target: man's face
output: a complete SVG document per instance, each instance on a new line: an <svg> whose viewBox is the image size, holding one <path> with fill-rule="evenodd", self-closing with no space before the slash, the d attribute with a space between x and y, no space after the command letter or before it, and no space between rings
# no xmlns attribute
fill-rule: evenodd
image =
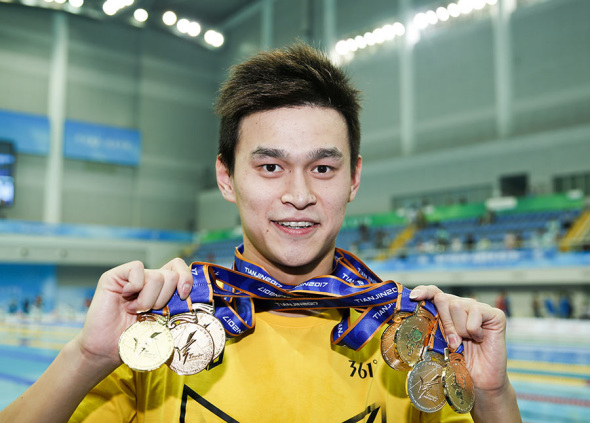
<svg viewBox="0 0 590 423"><path fill-rule="evenodd" d="M217 166L218 183L225 198L237 204L242 224L246 258L263 266L276 277L292 275L308 276L330 273L336 237L344 219L346 204L354 199L360 183L361 159L355 164L356 172L352 175L346 122L339 112L332 109L307 106L284 108L252 114L242 120L235 156L235 168L231 178L223 164L218 159Z"/></svg>

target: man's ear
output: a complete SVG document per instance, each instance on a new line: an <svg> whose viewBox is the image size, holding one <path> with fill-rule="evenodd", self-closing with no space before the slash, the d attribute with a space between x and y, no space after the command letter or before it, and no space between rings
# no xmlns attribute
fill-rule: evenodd
<svg viewBox="0 0 590 423"><path fill-rule="evenodd" d="M358 156L354 174L352 176L350 191L349 198L349 202L353 201L358 191L360 185L362 165L362 157Z"/></svg>
<svg viewBox="0 0 590 423"><path fill-rule="evenodd" d="M228 201L235 203L236 202L235 189L234 191L233 179L230 175L230 173L226 166L221 160L218 155L216 162L216 174L217 184L224 198Z"/></svg>

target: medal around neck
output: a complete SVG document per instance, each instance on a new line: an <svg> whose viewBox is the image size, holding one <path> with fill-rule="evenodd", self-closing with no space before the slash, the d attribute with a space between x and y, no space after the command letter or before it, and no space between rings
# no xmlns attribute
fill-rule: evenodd
<svg viewBox="0 0 590 423"><path fill-rule="evenodd" d="M435 412L441 409L446 403L442 381L443 366L438 357L430 357L425 353L425 359L417 363L408 374L406 383L407 393L412 403L418 410L429 413Z"/></svg>
<svg viewBox="0 0 590 423"><path fill-rule="evenodd" d="M225 330L222 323L211 313L200 311L196 311L196 322L201 326L205 328L210 334L212 338L214 346L214 352L212 360L217 359L221 354L225 347L226 337Z"/></svg>
<svg viewBox="0 0 590 423"><path fill-rule="evenodd" d="M427 343L427 338L432 329L433 318L430 318L427 312L417 312L404 320L396 330L394 338L395 354L398 359L408 367L411 368L419 362L422 358L422 354Z"/></svg>
<svg viewBox="0 0 590 423"><path fill-rule="evenodd" d="M171 331L174 341L174 351L167 364L171 370L180 375L192 375L198 373L206 368L213 359L215 349L213 339L207 329L197 323L195 313L183 313L172 318L170 323Z"/></svg>
<svg viewBox="0 0 590 423"><path fill-rule="evenodd" d="M140 371L149 371L157 369L169 359L172 353L174 345L174 341L172 335L167 327L163 317L150 314L145 314L140 316L138 321L125 330L119 338L118 346L119 354L123 362L133 370Z"/></svg>
<svg viewBox="0 0 590 423"><path fill-rule="evenodd" d="M442 375L442 379L444 394L449 405L458 413L466 413L470 412L474 404L475 398L473 381L465 365L464 358L461 354L453 353L448 357L448 352L445 353L445 364Z"/></svg>
<svg viewBox="0 0 590 423"><path fill-rule="evenodd" d="M395 335L405 316L396 315L394 318L393 323L386 328L381 337L381 353L384 360L390 367L396 370L409 371L411 367L402 362L396 354Z"/></svg>

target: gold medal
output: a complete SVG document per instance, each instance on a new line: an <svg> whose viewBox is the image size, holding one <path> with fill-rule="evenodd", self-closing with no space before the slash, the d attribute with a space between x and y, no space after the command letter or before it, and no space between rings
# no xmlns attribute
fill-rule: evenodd
<svg viewBox="0 0 590 423"><path fill-rule="evenodd" d="M207 330L210 334L212 338L214 347L213 361L220 355L224 348L226 340L225 330L222 323L217 319L214 315L207 312L198 311L196 314L196 322Z"/></svg>
<svg viewBox="0 0 590 423"><path fill-rule="evenodd" d="M442 384L442 378L443 366L437 359L427 359L417 363L408 374L406 386L408 395L412 403L418 410L430 413L438 411L445 405L446 401Z"/></svg>
<svg viewBox="0 0 590 423"><path fill-rule="evenodd" d="M192 375L198 373L206 368L213 358L214 352L214 344L213 339L208 331L202 326L196 323L196 317L194 313L185 313L173 317L170 323L172 336L174 340L174 351L171 358L167 363L171 370L180 375Z"/></svg>
<svg viewBox="0 0 590 423"><path fill-rule="evenodd" d="M451 353L449 358L445 357L447 361L443 369L442 379L444 394L450 406L458 413L469 413L473 407L475 399L473 381L465 365L464 358L461 354Z"/></svg>
<svg viewBox="0 0 590 423"><path fill-rule="evenodd" d="M434 318L430 313L423 311L419 311L404 320L396 331L394 338L394 349L397 358L407 366L411 368L420 361L424 349L428 341L428 336L432 329Z"/></svg>
<svg viewBox="0 0 590 423"><path fill-rule="evenodd" d="M150 371L159 367L167 361L171 355L174 346L174 342L170 331L163 323L161 316L149 315L142 315L138 321L125 330L119 339L118 348L121 359L126 364L132 369L138 371Z"/></svg>

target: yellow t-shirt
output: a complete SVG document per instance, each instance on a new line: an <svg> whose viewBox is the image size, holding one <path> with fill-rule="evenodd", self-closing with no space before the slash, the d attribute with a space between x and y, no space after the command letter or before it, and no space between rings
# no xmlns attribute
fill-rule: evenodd
<svg viewBox="0 0 590 423"><path fill-rule="evenodd" d="M75 422L213 422L407 422L471 422L470 416L457 414L447 405L438 413L422 413L412 406L405 392L406 373L391 369L382 359L377 335L359 353L344 347L331 346L330 333L333 327L340 319L340 314L333 310L324 312L317 316L299 317L287 317L265 312L257 313L255 329L240 339L228 341L223 354L210 368L192 376L178 376L165 365L153 372L133 372L124 364L95 387L80 405L70 421Z"/></svg>

